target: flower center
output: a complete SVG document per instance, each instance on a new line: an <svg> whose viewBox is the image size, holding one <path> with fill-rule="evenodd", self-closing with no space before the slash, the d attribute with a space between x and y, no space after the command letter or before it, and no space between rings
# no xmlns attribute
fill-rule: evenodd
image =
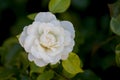
<svg viewBox="0 0 120 80"><path fill-rule="evenodd" d="M50 48L55 46L56 42L56 39L54 35L49 33L45 34L43 33L40 38L40 45L46 49L50 49Z"/></svg>

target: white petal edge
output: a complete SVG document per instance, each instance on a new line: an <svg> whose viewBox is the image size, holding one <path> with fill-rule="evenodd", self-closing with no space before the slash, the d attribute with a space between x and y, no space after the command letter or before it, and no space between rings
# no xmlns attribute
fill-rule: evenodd
<svg viewBox="0 0 120 80"><path fill-rule="evenodd" d="M55 64L58 63L61 58L61 54L57 55L53 57L52 56L52 60L51 64Z"/></svg>
<svg viewBox="0 0 120 80"><path fill-rule="evenodd" d="M41 59L35 58L30 52L28 55L28 58L30 61L34 61L36 65L42 67L47 65L48 63L45 62Z"/></svg>
<svg viewBox="0 0 120 80"><path fill-rule="evenodd" d="M50 12L41 12L37 14L35 18L35 22L49 22L53 20L57 20L56 19L55 15Z"/></svg>
<svg viewBox="0 0 120 80"><path fill-rule="evenodd" d="M38 35L38 28L41 23L39 22L33 22L32 24L28 26L27 30L27 34L30 35Z"/></svg>
<svg viewBox="0 0 120 80"><path fill-rule="evenodd" d="M61 21L61 24L64 29L70 31L72 35L72 38L76 37L75 36L75 31L72 23L68 21Z"/></svg>
<svg viewBox="0 0 120 80"><path fill-rule="evenodd" d="M30 53L28 53L28 58L30 61L34 61L35 59L35 57Z"/></svg>
<svg viewBox="0 0 120 80"><path fill-rule="evenodd" d="M46 66L48 63L45 62L41 59L35 59L34 61L37 66L42 67Z"/></svg>
<svg viewBox="0 0 120 80"><path fill-rule="evenodd" d="M20 34L19 41L22 47L23 47L25 39L26 39L27 34L27 30L28 26L26 26L25 28L24 26L23 32Z"/></svg>
<svg viewBox="0 0 120 80"><path fill-rule="evenodd" d="M29 52L31 47L32 46L35 39L35 37L31 35L32 36L27 36L24 42L24 47L26 52Z"/></svg>
<svg viewBox="0 0 120 80"><path fill-rule="evenodd" d="M71 33L69 31L65 30L64 33L65 31L64 40L64 46L67 46L72 43L70 42L74 39L70 37L71 35Z"/></svg>
<svg viewBox="0 0 120 80"><path fill-rule="evenodd" d="M62 55L61 58L62 60L66 60L68 58L69 54L65 54L67 55Z"/></svg>

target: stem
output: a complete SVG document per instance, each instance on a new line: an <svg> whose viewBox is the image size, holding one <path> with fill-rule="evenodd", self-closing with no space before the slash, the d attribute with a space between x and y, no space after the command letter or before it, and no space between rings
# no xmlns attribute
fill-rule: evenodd
<svg viewBox="0 0 120 80"><path fill-rule="evenodd" d="M65 76L61 74L59 74L53 70L55 73L57 75L64 78L66 80L71 80Z"/></svg>
<svg viewBox="0 0 120 80"><path fill-rule="evenodd" d="M56 75L61 77L65 79L66 80L71 80L62 74L57 73L57 72L50 67L50 68Z"/></svg>
<svg viewBox="0 0 120 80"><path fill-rule="evenodd" d="M113 36L109 38L102 42L98 44L95 44L93 47L92 51L92 55L94 55L99 48L112 40L118 36Z"/></svg>

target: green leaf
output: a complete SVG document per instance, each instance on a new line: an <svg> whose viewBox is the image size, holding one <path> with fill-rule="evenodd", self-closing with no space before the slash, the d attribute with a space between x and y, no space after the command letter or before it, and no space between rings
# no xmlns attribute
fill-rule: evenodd
<svg viewBox="0 0 120 80"><path fill-rule="evenodd" d="M42 73L44 71L45 67L39 67L34 64L34 63L33 61L30 65L30 75L32 75L32 73Z"/></svg>
<svg viewBox="0 0 120 80"><path fill-rule="evenodd" d="M111 11L112 16L118 16L120 13L120 0L116 0L116 2L112 4L111 4L109 8L110 8L110 13Z"/></svg>
<svg viewBox="0 0 120 80"><path fill-rule="evenodd" d="M49 11L51 11L53 13L61 13L66 11L70 5L71 0L50 0L49 5Z"/></svg>
<svg viewBox="0 0 120 80"><path fill-rule="evenodd" d="M1 56L2 62L2 64L3 62L5 66L8 67L15 65L14 66L17 64L21 64L17 62L16 62L19 56L20 52L22 49L18 42L18 40L14 37L11 38L7 39L4 43L2 47L3 47L4 51L3 52L5 53L2 53L2 58Z"/></svg>
<svg viewBox="0 0 120 80"><path fill-rule="evenodd" d="M112 17L110 24L111 29L115 34L120 35L120 15L116 17Z"/></svg>
<svg viewBox="0 0 120 80"><path fill-rule="evenodd" d="M116 56L116 60L117 66L119 66L120 68L120 44L118 44L115 49Z"/></svg>
<svg viewBox="0 0 120 80"><path fill-rule="evenodd" d="M12 77L10 78L8 79L10 80L18 80L16 78Z"/></svg>
<svg viewBox="0 0 120 80"><path fill-rule="evenodd" d="M26 69L27 69L29 65L29 61L27 55L28 57L27 53L23 52L22 51L18 57L19 58L19 62L21 62L22 66L20 67L24 70L22 71L26 71Z"/></svg>
<svg viewBox="0 0 120 80"><path fill-rule="evenodd" d="M11 69L0 67L0 80L6 80L10 78L12 75L13 77L14 72L14 71L15 70Z"/></svg>
<svg viewBox="0 0 120 80"><path fill-rule="evenodd" d="M93 71L89 70L85 70L84 72L79 74L76 76L75 76L74 80L79 80L77 79L82 80L101 80Z"/></svg>
<svg viewBox="0 0 120 80"><path fill-rule="evenodd" d="M70 53L70 54L67 60L63 60L62 63L63 68L68 72L72 74L76 74L80 72L84 72L83 71L81 67L82 65L81 61L78 56L74 53Z"/></svg>
<svg viewBox="0 0 120 80"><path fill-rule="evenodd" d="M19 33L16 37L17 37L18 40L20 36L20 35Z"/></svg>
<svg viewBox="0 0 120 80"><path fill-rule="evenodd" d="M50 64L50 67L53 68L57 68L59 65L59 63L55 63L57 64Z"/></svg>
<svg viewBox="0 0 120 80"><path fill-rule="evenodd" d="M51 80L54 76L54 72L52 70L48 70L50 71L47 71L41 74L37 77L37 80Z"/></svg>
<svg viewBox="0 0 120 80"><path fill-rule="evenodd" d="M63 69L62 74L68 78L72 78L77 74L71 74L69 73Z"/></svg>
<svg viewBox="0 0 120 80"><path fill-rule="evenodd" d="M32 20L34 20L34 19L37 14L38 13L31 13L33 14L29 14L27 17Z"/></svg>

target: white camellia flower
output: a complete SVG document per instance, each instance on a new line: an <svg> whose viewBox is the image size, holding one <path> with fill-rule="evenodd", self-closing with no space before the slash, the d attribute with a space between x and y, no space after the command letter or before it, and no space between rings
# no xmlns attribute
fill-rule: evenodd
<svg viewBox="0 0 120 80"><path fill-rule="evenodd" d="M41 12L37 14L33 23L25 27L19 38L19 41L21 45L25 50L28 54L28 58L30 61L34 61L36 65L40 66L41 67L46 65L50 63L53 64L55 64L61 60L63 60L67 59L68 56L71 51L73 50L74 42L75 32L72 23L68 21L61 21L57 20L55 16L50 12Z"/></svg>

